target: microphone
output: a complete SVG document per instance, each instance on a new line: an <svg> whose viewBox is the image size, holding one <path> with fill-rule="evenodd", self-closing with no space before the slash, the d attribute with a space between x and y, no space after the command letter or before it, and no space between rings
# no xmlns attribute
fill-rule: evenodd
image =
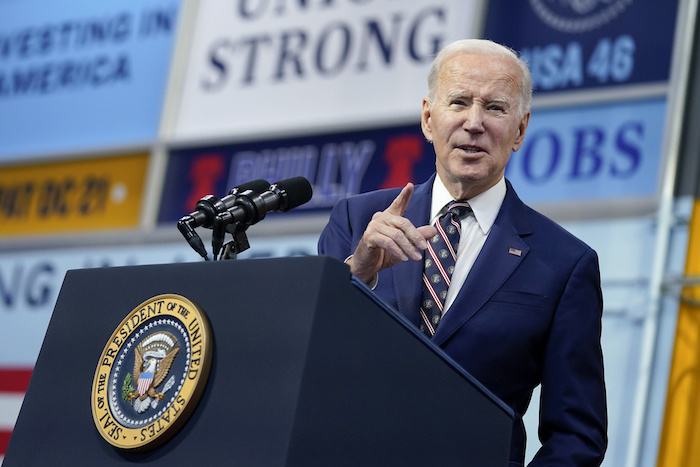
<svg viewBox="0 0 700 467"><path fill-rule="evenodd" d="M280 181L270 186L268 190L258 194L251 190L239 194L234 206L219 214L217 220L224 224L239 223L246 225L252 225L263 219L268 211L279 211L284 212L297 207L311 200L313 191L310 183L306 178L299 176Z"/></svg>
<svg viewBox="0 0 700 467"><path fill-rule="evenodd" d="M217 215L233 207L238 196L244 192L250 190L256 193L260 193L266 190L270 186L269 182L262 179L257 179L240 185L229 191L228 195L220 199L212 195L207 195L202 198L195 204L195 211L184 217L179 221L187 223L190 227L194 228L202 226L208 229L212 227Z"/></svg>
<svg viewBox="0 0 700 467"><path fill-rule="evenodd" d="M232 189L226 197L220 199L212 195L207 195L198 201L193 212L181 218L177 224L178 229L193 249L202 256L205 260L209 260L203 243L194 229L200 226L211 228L218 214L227 210L233 207L239 195L244 192L249 192L258 193L264 191L270 185L266 180L258 179L240 185Z"/></svg>

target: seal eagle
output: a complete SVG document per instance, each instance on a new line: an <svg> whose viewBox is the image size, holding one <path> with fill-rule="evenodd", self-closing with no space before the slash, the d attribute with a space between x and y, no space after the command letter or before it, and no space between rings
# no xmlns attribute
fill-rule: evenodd
<svg viewBox="0 0 700 467"><path fill-rule="evenodd" d="M161 385L168 375L173 362L180 349L178 341L168 332L158 332L145 338L134 350L134 362L133 377L137 384L137 390L131 394L131 399L137 399L134 406L139 413L145 411L152 398L155 403L163 398L163 393L159 393L155 390Z"/></svg>

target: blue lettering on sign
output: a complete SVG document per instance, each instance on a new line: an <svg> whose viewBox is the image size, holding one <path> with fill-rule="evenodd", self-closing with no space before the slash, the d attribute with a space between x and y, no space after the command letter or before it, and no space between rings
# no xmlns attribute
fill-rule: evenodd
<svg viewBox="0 0 700 467"><path fill-rule="evenodd" d="M311 144L302 146L281 147L274 149L264 149L257 151L243 151L235 153L232 158L229 185L236 186L254 179L264 179L272 182L302 175L312 183L314 192L313 200L305 207L322 206L332 206L338 199L360 192L361 184L367 168L375 153L376 145L374 141L367 139L358 141L330 142L319 146Z"/></svg>
<svg viewBox="0 0 700 467"><path fill-rule="evenodd" d="M57 91L99 87L109 84L128 81L133 73L130 57L127 53L101 54L94 55L92 51L111 46L121 46L137 35L141 38L170 34L175 26L176 8L172 7L166 10L150 9L142 12L137 22L131 13L120 13L102 18L94 18L46 24L0 35L0 61L14 65L0 71L0 98L21 97L33 95L46 95ZM79 57L57 60L51 58L59 53L64 55L77 53Z"/></svg>
<svg viewBox="0 0 700 467"><path fill-rule="evenodd" d="M608 0L500 0L485 3L487 9L482 36L508 46L526 56L532 71L534 88L540 93L608 87L616 87L621 85L663 83L669 80L677 18L682 9L678 0L654 1ZM520 24L528 27L503 27L509 24ZM654 25L651 34L649 25Z"/></svg>
<svg viewBox="0 0 700 467"><path fill-rule="evenodd" d="M599 39L590 56L585 57L581 43L574 41L562 46L556 43L540 47L524 48L521 52L522 56L527 62L531 71L533 83L533 88L546 91L550 90L581 87L584 83L584 78L591 78L601 84L616 83L623 83L631 78L634 70L636 45L633 38L628 35L622 35L614 39L606 37Z"/></svg>
<svg viewBox="0 0 700 467"><path fill-rule="evenodd" d="M211 43L207 57L209 75L201 81L202 89L209 92L219 91L229 83L251 86L266 80L279 83L293 79L302 80L312 74L328 78L344 72L368 72L374 68L390 66L402 57L412 62L422 63L430 61L445 38L443 31L447 17L443 8L428 7L410 17L403 13L396 13L387 18L367 18L361 23L352 23L341 20L329 22L316 34L300 28L281 30L274 33L266 32L233 38L219 38ZM246 3L239 3L239 13L247 19L256 19L262 16L264 6L261 2L255 10ZM263 75L261 63L272 64L268 75Z"/></svg>
<svg viewBox="0 0 700 467"><path fill-rule="evenodd" d="M48 304L50 299L54 296L55 290L53 286L57 278L54 265L47 262L40 262L30 266L26 269L21 265L17 265L10 271L0 269L0 305L8 311L22 307L23 304L30 308L39 308Z"/></svg>
<svg viewBox="0 0 700 467"><path fill-rule="evenodd" d="M603 156L601 153L601 147L605 137L605 129L593 125L588 127L580 127L574 129L574 148L572 153L573 157L571 170L568 176L573 180L580 180L593 178L599 174L603 164Z"/></svg>
<svg viewBox="0 0 700 467"><path fill-rule="evenodd" d="M0 60L6 61L11 59L20 60L42 58L59 52L64 53L70 50L81 50L113 44L120 44L129 39L133 29L133 19L130 13L121 13L99 19L95 18L46 24L23 29L9 34L0 34Z"/></svg>
<svg viewBox="0 0 700 467"><path fill-rule="evenodd" d="M319 44L316 50L316 56L315 65L320 74L326 76L336 74L342 70L346 65L349 53L352 34L348 25L340 22L328 24L321 32L319 39ZM326 52L328 43L331 43L333 37L338 37L339 44L335 44L335 47L329 47L330 51ZM335 34L336 30L339 34Z"/></svg>
<svg viewBox="0 0 700 467"><path fill-rule="evenodd" d="M545 182L551 178L559 164L561 152L561 144L557 135L553 131L547 130L542 130L526 138L527 144L521 149L523 153L522 170L523 174L528 181L535 184Z"/></svg>
<svg viewBox="0 0 700 467"><path fill-rule="evenodd" d="M635 173L639 168L642 161L642 145L644 141L644 126L641 122L632 121L622 125L616 135L615 145L618 157L612 161L610 169L612 176L619 179L633 177ZM621 159L626 162L620 162Z"/></svg>
<svg viewBox="0 0 700 467"><path fill-rule="evenodd" d="M296 174L293 176L303 176L308 179L312 179L317 167L319 149L314 145L283 147L272 149L265 148L258 151L242 151L234 154L231 169L231 183L228 184L234 186L255 179L263 179L274 181L289 178L287 174Z"/></svg>
<svg viewBox="0 0 700 467"><path fill-rule="evenodd" d="M534 111L522 148L512 156L507 168L506 174L523 198L530 202L543 200L547 202L609 198L620 196L655 196L660 169L662 135L665 110L665 98L635 102L548 111Z"/></svg>
<svg viewBox="0 0 700 467"><path fill-rule="evenodd" d="M243 20L257 20L266 15L273 16L284 16L296 12L306 12L316 7L323 9L333 8L337 6L337 0L238 0L235 11ZM350 0L350 3L355 3L360 4L369 2L374 0Z"/></svg>
<svg viewBox="0 0 700 467"><path fill-rule="evenodd" d="M17 68L6 74L0 73L0 98L50 94L59 90L76 89L90 87L95 88L114 83L127 81L131 75L131 68L129 57L125 55L110 56L101 55L94 58L83 60L71 60L21 68Z"/></svg>

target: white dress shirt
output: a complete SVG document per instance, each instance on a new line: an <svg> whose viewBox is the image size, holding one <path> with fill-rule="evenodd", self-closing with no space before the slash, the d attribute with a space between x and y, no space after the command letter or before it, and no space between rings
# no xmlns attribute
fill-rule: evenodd
<svg viewBox="0 0 700 467"><path fill-rule="evenodd" d="M442 314L447 312L465 281L486 240L500 209L506 194L505 178L501 178L498 183L486 191L468 200L467 200L473 212L461 219L461 234L454 271L447 294ZM430 224L432 225L438 217L446 211L446 205L454 199L450 194L438 175L433 183Z"/></svg>

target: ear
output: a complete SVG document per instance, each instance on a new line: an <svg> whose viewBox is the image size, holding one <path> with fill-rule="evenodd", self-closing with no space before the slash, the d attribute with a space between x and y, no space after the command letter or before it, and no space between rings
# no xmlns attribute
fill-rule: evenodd
<svg viewBox="0 0 700 467"><path fill-rule="evenodd" d="M431 113L430 104L425 97L422 102L421 121L421 125L422 131L426 139L431 142L433 141L431 126Z"/></svg>
<svg viewBox="0 0 700 467"><path fill-rule="evenodd" d="M518 128L518 133L512 147L512 151L518 151L522 145L524 139L530 116L529 110L523 117L520 122Z"/></svg>

